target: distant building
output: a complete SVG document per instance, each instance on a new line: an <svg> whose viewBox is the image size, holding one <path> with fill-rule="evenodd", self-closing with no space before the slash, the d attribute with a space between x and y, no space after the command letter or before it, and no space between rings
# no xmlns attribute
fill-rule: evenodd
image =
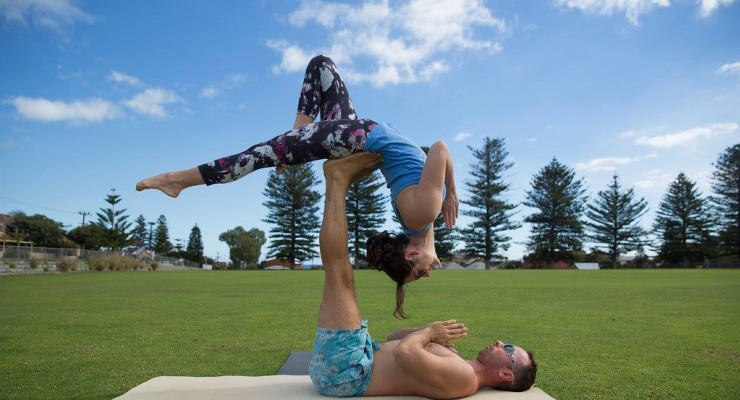
<svg viewBox="0 0 740 400"><path fill-rule="evenodd" d="M260 264L262 268L267 269L267 267L275 266L279 266L284 267L287 269L304 269L303 268L301 263L294 263L292 268L289 261L275 258L274 259L265 261Z"/></svg>
<svg viewBox="0 0 740 400"><path fill-rule="evenodd" d="M577 262L575 265L576 269L583 270L598 270L599 268L599 264L597 263L588 263Z"/></svg>
<svg viewBox="0 0 740 400"><path fill-rule="evenodd" d="M16 226L14 225L15 219L11 216L7 214L0 214L0 238L8 236L8 234L17 232Z"/></svg>
<svg viewBox="0 0 740 400"><path fill-rule="evenodd" d="M140 260L146 259L150 260L154 260L155 253L153 250L149 250L146 246L142 246L137 249L137 250L133 252L134 257Z"/></svg>
<svg viewBox="0 0 740 400"><path fill-rule="evenodd" d="M465 268L461 265L455 262L450 262L443 265L443 266L438 269L442 270L464 270Z"/></svg>
<svg viewBox="0 0 740 400"><path fill-rule="evenodd" d="M567 262L561 261L555 261L552 266L552 269L571 269L574 268L570 266ZM545 265L536 265L530 262L525 262L524 264L523 262L521 269L534 269L538 268L541 269L545 269L549 267Z"/></svg>

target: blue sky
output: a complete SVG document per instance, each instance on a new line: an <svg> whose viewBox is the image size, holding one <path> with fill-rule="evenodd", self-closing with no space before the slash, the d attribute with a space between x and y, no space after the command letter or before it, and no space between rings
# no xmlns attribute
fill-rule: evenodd
<svg viewBox="0 0 740 400"><path fill-rule="evenodd" d="M238 225L268 231L262 193L268 172L261 170L235 183L187 190L174 200L156 191L135 192L137 180L165 171L188 168L241 150L292 127L304 66L313 54L332 56L344 74L359 116L392 123L420 145L443 139L451 148L460 198L465 198L468 166L475 162L467 146L479 146L485 136L505 138L514 167L509 171L509 200L521 204L533 175L554 158L575 169L595 197L615 173L649 203L650 211L641 223L648 228L668 184L684 171L708 195L712 165L719 153L740 140L740 0L623 0L483 1L424 0L339 2L274 0L270 1L104 2L60 0L0 0L0 212L42 213L72 228L82 223L78 211L94 212L105 206L104 197L115 187L133 221L140 213L151 222L163 213L168 220L172 239L186 239L196 222L203 232L206 255L228 259L228 247L217 239L219 234ZM527 224L512 233L515 243L505 256L521 258L529 228ZM534 211L520 205L517 220ZM458 224L471 223L466 216Z"/></svg>

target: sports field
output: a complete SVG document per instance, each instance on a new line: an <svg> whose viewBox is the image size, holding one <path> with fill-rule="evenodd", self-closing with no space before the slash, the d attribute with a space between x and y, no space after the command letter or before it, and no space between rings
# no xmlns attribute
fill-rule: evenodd
<svg viewBox="0 0 740 400"><path fill-rule="evenodd" d="M607 270L601 271L434 271L434 277L410 285L405 308L411 319L402 322L393 318L394 286L384 274L374 271L356 272L358 299L374 339L381 340L393 329L422 325L430 321L453 318L468 324L469 336L457 342L457 350L466 358L473 358L481 348L497 338L533 350L540 367L536 385L557 399L739 399L740 391L740 270ZM0 277L0 399L110 399L153 377L164 375L210 376L231 375L274 375L290 352L311 350L323 279L322 271L215 271L159 272L106 272Z"/></svg>

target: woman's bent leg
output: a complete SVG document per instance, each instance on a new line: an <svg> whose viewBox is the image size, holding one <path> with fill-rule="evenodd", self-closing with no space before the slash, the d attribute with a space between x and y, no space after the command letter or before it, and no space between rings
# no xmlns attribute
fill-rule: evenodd
<svg viewBox="0 0 740 400"><path fill-rule="evenodd" d="M227 183L241 178L258 169L280 165L296 165L320 159L333 159L345 157L353 153L362 152L367 134L376 126L376 122L366 119L359 120L343 120L321 121L304 125L276 137L271 140L255 145L240 153L229 156L198 166L201 177L205 184Z"/></svg>
<svg viewBox="0 0 740 400"><path fill-rule="evenodd" d="M337 67L331 59L322 55L313 58L307 66L299 99L297 113L313 120L321 112L321 121L338 120L357 120L357 115L347 89Z"/></svg>

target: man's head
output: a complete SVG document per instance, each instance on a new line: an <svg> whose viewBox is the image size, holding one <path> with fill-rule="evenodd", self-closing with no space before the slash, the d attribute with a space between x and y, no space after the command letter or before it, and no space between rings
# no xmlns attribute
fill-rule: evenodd
<svg viewBox="0 0 740 400"><path fill-rule="evenodd" d="M488 374L491 378L492 382L496 382L491 386L497 389L514 391L518 392L528 390L534 383L536 376L537 366L532 353L514 345L497 341L480 351L476 359L481 364L486 367Z"/></svg>

